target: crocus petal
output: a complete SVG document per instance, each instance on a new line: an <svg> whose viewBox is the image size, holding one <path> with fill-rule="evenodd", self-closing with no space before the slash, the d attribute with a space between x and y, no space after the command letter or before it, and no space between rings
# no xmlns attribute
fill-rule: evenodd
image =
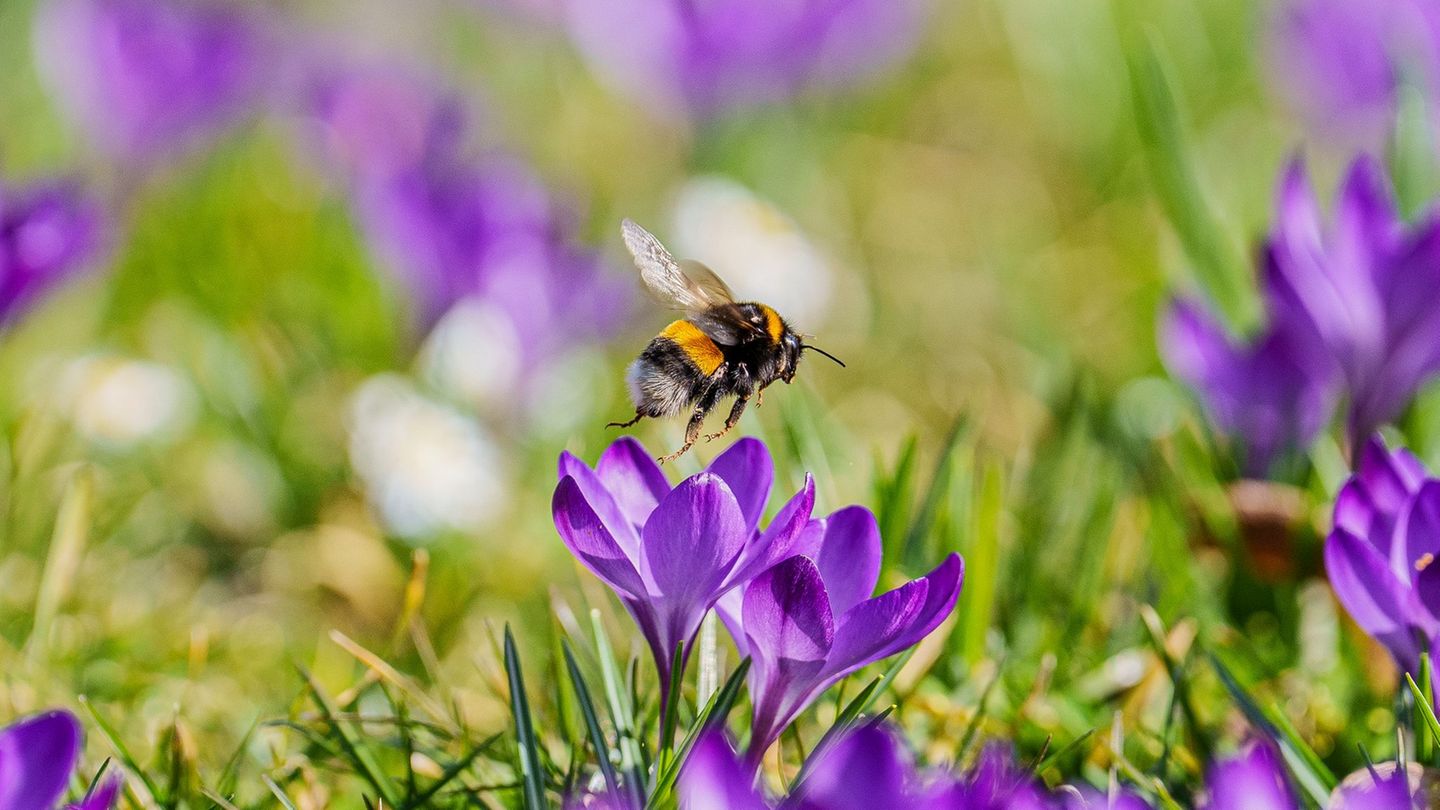
<svg viewBox="0 0 1440 810"><path fill-rule="evenodd" d="M1358 625L1369 634L1387 646L1400 664L1409 671L1418 661L1420 651L1412 629L1413 610L1405 582L1401 581L1371 545L1343 530L1335 530L1326 540L1324 553L1326 570L1335 594Z"/></svg>
<svg viewBox="0 0 1440 810"><path fill-rule="evenodd" d="M1199 302L1181 299L1174 302L1162 323L1159 344L1169 371L1198 392L1207 394L1236 362L1236 355L1227 334ZM1219 425L1224 430L1230 430L1232 425Z"/></svg>
<svg viewBox="0 0 1440 810"><path fill-rule="evenodd" d="M1401 578L1409 578L1440 555L1440 481L1431 480L1425 482L1414 496L1408 501L1395 526L1395 534L1391 549L1390 565Z"/></svg>
<svg viewBox="0 0 1440 810"><path fill-rule="evenodd" d="M599 517L575 479L567 474L556 488L552 501L552 514L557 531L568 548L595 575L621 593L640 598L647 594L647 588L635 566Z"/></svg>
<svg viewBox="0 0 1440 810"><path fill-rule="evenodd" d="M94 790L93 794L76 804L70 805L70 810L111 810L118 800L124 782L117 776L107 780Z"/></svg>
<svg viewBox="0 0 1440 810"><path fill-rule="evenodd" d="M663 473L653 457L636 439L626 436L611 444L601 456L595 468L596 475L613 497L621 512L634 526L643 526L660 501L669 493L670 487Z"/></svg>
<svg viewBox="0 0 1440 810"><path fill-rule="evenodd" d="M643 528L643 565L656 594L674 603L696 605L702 614L721 594L720 587L730 573L749 533L745 530L745 520L730 489L718 475L701 473L682 482L659 503Z"/></svg>
<svg viewBox="0 0 1440 810"><path fill-rule="evenodd" d="M815 498L815 488L813 479L808 473L801 490L784 505L763 533L751 536L727 583L727 587L741 585L781 560L800 553L797 547L805 538L805 532L810 524Z"/></svg>
<svg viewBox="0 0 1440 810"><path fill-rule="evenodd" d="M832 609L839 615L871 596L878 581L881 566L882 544L878 523L873 513L863 507L853 506L833 513L823 521L823 538L815 560L829 595Z"/></svg>
<svg viewBox="0 0 1440 810"><path fill-rule="evenodd" d="M1293 810L1299 806L1290 788L1278 756L1269 744L1256 744L1240 756L1219 762L1212 766L1206 782L1210 797L1205 807L1218 810Z"/></svg>
<svg viewBox="0 0 1440 810"><path fill-rule="evenodd" d="M682 767L678 780L680 805L683 810L769 810L769 806L756 788L754 776L744 768L722 733L718 731L707 731L698 739Z"/></svg>
<svg viewBox="0 0 1440 810"><path fill-rule="evenodd" d="M826 751L820 752L820 758L790 803L799 810L868 810L914 806L915 796L908 795L911 778L910 757L899 740L883 727L866 725L854 730Z"/></svg>
<svg viewBox="0 0 1440 810"><path fill-rule="evenodd" d="M639 525L631 521L599 476L577 457L567 451L561 453L558 463L558 478L571 477L583 495L584 499L599 518L615 542L633 559L639 559L640 540Z"/></svg>
<svg viewBox="0 0 1440 810"><path fill-rule="evenodd" d="M1352 271L1349 278L1358 284L1370 283L1375 274L1384 270L1375 265L1376 253L1375 248L1396 241L1400 234L1400 220L1382 168L1372 156L1362 154L1352 164L1342 185L1335 206L1335 222L1332 254L1338 266Z"/></svg>
<svg viewBox="0 0 1440 810"><path fill-rule="evenodd" d="M818 569L807 557L792 557L757 577L745 590L742 614L747 646L753 661L749 679L753 708L752 733L748 755L751 766L757 764L761 755L817 693L828 685L820 679L835 638L835 623Z"/></svg>
<svg viewBox="0 0 1440 810"><path fill-rule="evenodd" d="M817 669L830 651L835 638L835 623L823 581L814 563L806 557L792 557L759 576L746 588L742 610L747 638L758 665L791 667L812 665Z"/></svg>
<svg viewBox="0 0 1440 810"><path fill-rule="evenodd" d="M34 810L53 807L64 791L79 754L81 731L78 721L69 712L55 711L25 719L0 730L0 810Z"/></svg>
<svg viewBox="0 0 1440 810"><path fill-rule="evenodd" d="M738 441L710 463L707 470L723 479L737 500L751 534L757 529L762 518L770 494L774 475L773 462L764 444L756 439L747 437Z"/></svg>
<svg viewBox="0 0 1440 810"><path fill-rule="evenodd" d="M841 677L869 663L889 656L917 643L937 627L953 609L959 595L963 573L963 562L959 555L951 553L942 564L925 576L878 597L861 602L842 615L838 622L835 643L826 667L826 676L832 678Z"/></svg>

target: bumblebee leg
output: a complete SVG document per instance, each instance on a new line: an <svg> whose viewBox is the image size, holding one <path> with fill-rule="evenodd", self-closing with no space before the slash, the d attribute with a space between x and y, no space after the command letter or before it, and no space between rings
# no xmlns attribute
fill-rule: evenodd
<svg viewBox="0 0 1440 810"><path fill-rule="evenodd" d="M742 397L737 399L720 432L715 433L704 436L707 442L721 437L728 433L738 422L748 403L748 398Z"/></svg>
<svg viewBox="0 0 1440 810"><path fill-rule="evenodd" d="M675 452L659 458L659 463L663 465L675 460L689 450L697 440L705 417L709 410L709 406L703 403L696 407L687 426L683 445Z"/></svg>
<svg viewBox="0 0 1440 810"><path fill-rule="evenodd" d="M611 422L606 425L607 428L611 427L626 428L634 425L640 421L646 415L641 411L637 410L635 417L627 422Z"/></svg>

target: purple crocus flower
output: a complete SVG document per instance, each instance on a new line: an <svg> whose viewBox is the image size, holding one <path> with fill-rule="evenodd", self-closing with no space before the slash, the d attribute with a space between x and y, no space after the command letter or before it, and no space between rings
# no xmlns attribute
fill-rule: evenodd
<svg viewBox="0 0 1440 810"><path fill-rule="evenodd" d="M1436 799L1440 797L1440 785L1435 778L1434 772L1414 762L1404 767L1395 762L1387 762L1352 774L1344 779L1333 795L1330 806L1347 810L1422 810L1435 806Z"/></svg>
<svg viewBox="0 0 1440 810"><path fill-rule="evenodd" d="M932 572L883 595L871 598L879 577L881 542L874 515L862 507L851 507L809 524L797 554L757 577L744 591L738 613L732 595L720 610L741 654L753 657L749 683L754 713L749 758L753 767L783 730L822 692L848 674L916 644L939 625L954 608L961 587L963 560L953 552Z"/></svg>
<svg viewBox="0 0 1440 810"><path fill-rule="evenodd" d="M462 300L482 300L503 317L522 366L533 365L577 339L606 334L623 321L629 298L621 284L607 274L597 254L579 246L572 237L572 220L530 169L514 157L494 152L474 157L464 152L465 116L459 100L418 75L388 66L364 66L327 74L315 81L309 100L320 142L330 163L346 174L360 227L373 253L414 298L423 324L429 326Z"/></svg>
<svg viewBox="0 0 1440 810"><path fill-rule="evenodd" d="M1357 445L1380 424L1397 417L1425 381L1440 369L1440 309L1432 305L1433 291L1440 287L1440 221L1430 218L1407 228L1397 213L1390 189L1378 164L1366 156L1355 160L1338 194L1333 223L1325 227L1301 161L1292 162L1282 182L1277 203L1277 220L1265 250L1264 284L1267 300L1277 319L1294 327L1328 353L1340 372L1348 396L1350 436Z"/></svg>
<svg viewBox="0 0 1440 810"><path fill-rule="evenodd" d="M1045 810L1049 805L1048 796L1030 773L1016 767L1012 750L1001 744L990 744L983 749L974 767L960 778L950 792L947 807L956 807L968 810Z"/></svg>
<svg viewBox="0 0 1440 810"><path fill-rule="evenodd" d="M0 188L0 328L23 312L46 292L84 269L100 244L101 218L99 208L68 183L51 183L22 189Z"/></svg>
<svg viewBox="0 0 1440 810"><path fill-rule="evenodd" d="M450 155L457 148L466 123L463 107L458 98L443 91L438 81L402 67L386 64L358 64L339 69L318 69L305 94L312 132L322 157L349 179L382 179L404 173L424 163L431 155Z"/></svg>
<svg viewBox="0 0 1440 810"><path fill-rule="evenodd" d="M1267 740L1250 744L1239 755L1213 763L1206 780L1207 800L1200 805L1205 810L1299 810L1302 806L1291 784L1278 751ZM1388 762L1369 772L1361 772L1345 779L1332 795L1327 806L1336 810L1419 810L1429 806L1422 778L1413 787L1406 771Z"/></svg>
<svg viewBox="0 0 1440 810"><path fill-rule="evenodd" d="M706 731L696 742L682 768L678 782L678 793L682 810L771 810L772 806L757 786L757 774L743 765L721 731Z"/></svg>
<svg viewBox="0 0 1440 810"><path fill-rule="evenodd" d="M1271 71L1281 92L1294 103L1314 129L1344 144L1369 149L1382 148L1394 123L1400 83L1408 79L1433 99L1440 80L1440 8L1425 0L1287 0L1279 5L1271 26Z"/></svg>
<svg viewBox="0 0 1440 810"><path fill-rule="evenodd" d="M63 112L80 125L100 149L126 159L148 159L184 146L234 120L258 94L269 58L258 27L238 9L211 4L180 3L167 0L46 0L36 19L35 44L41 74L56 96Z"/></svg>
<svg viewBox="0 0 1440 810"><path fill-rule="evenodd" d="M766 447L758 439L741 439L716 458L706 470L671 488L652 456L635 440L626 436L612 444L601 456L594 470L568 451L559 458L559 483L553 496L553 520L562 539L579 561L614 590L641 628L654 657L663 694L670 682L672 656L682 644L686 657L706 612L728 591L743 584L790 554L809 521L815 498L813 482L807 474L804 487L783 506L765 530L758 529L773 481L773 465Z"/></svg>
<svg viewBox="0 0 1440 810"><path fill-rule="evenodd" d="M691 112L704 116L735 108L780 101L808 88L845 86L896 62L915 45L929 4L923 0L725 0L701 4L679 0L616 0L608 3L568 3L566 10L572 39L598 75L621 91L664 114Z"/></svg>
<svg viewBox="0 0 1440 810"><path fill-rule="evenodd" d="M851 730L831 747L819 752L809 774L783 806L789 810L869 810L873 808L913 808L917 810L944 810L969 807L954 780L944 774L930 774L917 769L909 750L897 733L887 726L868 724Z"/></svg>
<svg viewBox="0 0 1440 810"><path fill-rule="evenodd" d="M0 729L0 810L48 810L55 807L66 789L79 756L81 741L81 728L75 717L67 711L51 711L24 719ZM70 805L70 810L110 810L118 796L120 781L112 778L96 789L92 795L78 804Z"/></svg>
<svg viewBox="0 0 1440 810"><path fill-rule="evenodd" d="M1213 763L1206 779L1208 799L1204 806L1210 810L1298 810L1299 806L1284 770L1278 752L1268 743L1258 742L1252 744L1238 756Z"/></svg>
<svg viewBox="0 0 1440 810"><path fill-rule="evenodd" d="M1167 365L1175 375L1199 394L1212 425L1241 450L1245 475L1263 478L1281 454L1307 447L1329 421L1334 406L1335 392L1333 365L1296 331L1274 324L1248 344L1237 345L1214 318L1196 301L1177 300L1162 328L1161 346Z"/></svg>
<svg viewBox="0 0 1440 810"><path fill-rule="evenodd" d="M1362 629L1386 646L1404 671L1418 672L1420 652L1431 648L1440 624L1440 568L1431 564L1440 550L1440 481L1430 478L1421 463L1404 449L1391 452L1378 437L1364 445L1356 471L1337 496L1333 527L1324 548L1326 569L1337 597Z"/></svg>

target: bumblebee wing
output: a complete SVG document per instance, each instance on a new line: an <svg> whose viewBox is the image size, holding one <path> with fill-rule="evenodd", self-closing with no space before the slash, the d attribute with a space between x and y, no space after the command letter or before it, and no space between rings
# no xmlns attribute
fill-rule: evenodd
<svg viewBox="0 0 1440 810"><path fill-rule="evenodd" d="M639 272L643 286L656 301L664 306L696 315L716 306L732 303L733 299L728 287L710 270L697 262L686 262L697 277L692 278L656 237L630 219L622 221L622 236Z"/></svg>
<svg viewBox="0 0 1440 810"><path fill-rule="evenodd" d="M691 314L688 319L715 343L730 346L736 346L765 336L764 329L750 322L738 306L731 303L711 307L702 312Z"/></svg>
<svg viewBox="0 0 1440 810"><path fill-rule="evenodd" d="M694 289L706 299L710 306L717 306L734 303L734 294L724 280L706 265L696 260L686 259L678 262L682 272L692 284Z"/></svg>

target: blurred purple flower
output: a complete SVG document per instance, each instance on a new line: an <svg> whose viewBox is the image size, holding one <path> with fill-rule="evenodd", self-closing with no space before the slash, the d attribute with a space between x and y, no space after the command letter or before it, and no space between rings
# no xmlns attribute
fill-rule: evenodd
<svg viewBox="0 0 1440 810"><path fill-rule="evenodd" d="M1412 762L1403 767L1398 762L1386 762L1349 775L1341 783L1332 796L1330 807L1340 810L1423 810L1434 806L1439 790L1434 771Z"/></svg>
<svg viewBox="0 0 1440 810"><path fill-rule="evenodd" d="M1330 420L1335 398L1335 373L1327 358L1318 354L1312 342L1302 339L1292 331L1273 325L1248 344L1236 345L1218 322L1195 301L1177 300L1162 327L1161 348L1170 371L1199 394L1213 426L1241 450L1245 475L1263 478L1282 453L1306 448Z"/></svg>
<svg viewBox="0 0 1440 810"><path fill-rule="evenodd" d="M753 657L749 685L754 712L749 760L754 766L778 736L819 694L850 673L914 645L936 628L953 609L961 588L963 561L953 553L931 573L872 599L880 570L881 542L875 518L866 508L851 507L809 524L796 551L805 556L793 556L764 572L745 588L738 613L732 595L720 611L742 655Z"/></svg>
<svg viewBox="0 0 1440 810"><path fill-rule="evenodd" d="M641 628L654 656L663 695L670 681L672 656L682 644L686 658L705 614L726 591L743 584L788 555L808 524L815 497L813 480L807 475L804 487L785 504L763 532L758 526L772 487L773 467L767 448L757 439L743 438L719 456L704 471L671 488L651 455L635 440L626 436L612 444L601 456L594 470L567 451L559 458L559 483L553 496L553 520L562 539L579 561L614 590Z"/></svg>
<svg viewBox="0 0 1440 810"><path fill-rule="evenodd" d="M1420 653L1433 647L1440 620L1440 566L1432 565L1440 549L1440 482L1430 477L1419 461L1406 450L1389 451L1378 437L1364 445L1356 471L1337 496L1334 512L1334 526L1324 546L1326 569L1337 597L1360 627L1388 648L1400 666L1410 673L1418 672Z"/></svg>
<svg viewBox="0 0 1440 810"><path fill-rule="evenodd" d="M63 793L79 755L81 731L78 721L68 712L54 711L24 719L0 730L0 810L43 810L54 807Z"/></svg>
<svg viewBox="0 0 1440 810"><path fill-rule="evenodd" d="M24 719L0 729L0 810L46 810L54 808L66 789L80 753L81 729L75 717L67 711L51 711ZM70 806L71 810L110 810L118 796L119 778L107 780L88 799Z"/></svg>
<svg viewBox="0 0 1440 810"><path fill-rule="evenodd" d="M1043 810L1050 806L1049 800L1041 786L1029 772L1016 767L1012 750L1004 744L990 744L983 749L973 768L958 779L947 795L947 807L956 807L968 810Z"/></svg>
<svg viewBox="0 0 1440 810"><path fill-rule="evenodd" d="M683 764L678 781L679 802L682 810L770 810L772 806L765 798L757 785L757 775L743 765L721 731L707 731L697 741Z"/></svg>
<svg viewBox="0 0 1440 810"><path fill-rule="evenodd" d="M851 730L831 747L818 753L809 774L783 806L788 810L872 810L876 808L911 808L915 810L946 810L972 807L948 775L926 773L917 769L909 750L896 732L887 726L867 724Z"/></svg>
<svg viewBox="0 0 1440 810"><path fill-rule="evenodd" d="M608 3L575 2L566 4L571 38L596 72L622 92L665 114L689 112L707 116L735 108L780 101L813 87L843 87L873 74L905 57L918 39L929 4L924 0L728 0L701 4L679 0L618 0Z"/></svg>
<svg viewBox="0 0 1440 810"><path fill-rule="evenodd" d="M532 171L513 157L495 154L477 158L464 154L465 116L459 101L420 77L387 67L366 67L324 75L314 83L309 102L327 159L348 177L357 217L370 249L412 295L426 327L466 298L484 300L504 316L524 366L548 355L575 338L609 334L623 322L630 298L626 288L606 273L598 255L579 246L571 236L573 223Z"/></svg>
<svg viewBox="0 0 1440 810"><path fill-rule="evenodd" d="M444 92L435 80L391 65L365 64L338 69L318 69L306 90L305 103L322 156L348 177L379 179L401 174L423 164L432 155L450 155L459 145L466 121L460 100Z"/></svg>
<svg viewBox="0 0 1440 810"><path fill-rule="evenodd" d="M238 9L211 4L182 3L165 0L46 0L36 18L35 47L41 73L67 116L83 127L97 146L118 157L145 160L186 145L233 121L261 91L268 58L258 27Z"/></svg>
<svg viewBox="0 0 1440 810"><path fill-rule="evenodd" d="M1440 80L1440 7L1425 0L1287 0L1280 5L1270 28L1272 75L1282 93L1292 101L1315 129L1346 145L1375 150L1384 146L1395 121L1398 92L1404 79L1412 82L1433 100Z"/></svg>
<svg viewBox="0 0 1440 810"><path fill-rule="evenodd" d="M0 188L0 327L17 317L48 291L84 269L100 246L102 217L99 208L69 184L51 183L23 189Z"/></svg>
<svg viewBox="0 0 1440 810"><path fill-rule="evenodd" d="M1277 751L1267 742L1256 742L1236 757L1212 763L1206 781L1208 799L1204 806L1210 810L1296 810L1300 807L1291 788Z"/></svg>
<svg viewBox="0 0 1440 810"><path fill-rule="evenodd" d="M684 765L679 779L680 807L687 810L860 810L876 808L912 808L916 810L1044 810L1052 805L1040 785L1027 773L1016 768L1007 748L996 746L985 749L973 770L958 777L942 771L931 772L918 768L898 732L886 724L868 724L847 731L829 747L814 754L806 776L789 797L777 802L768 802L756 784L755 770L742 763L721 732L709 732L699 740Z"/></svg>
<svg viewBox="0 0 1440 810"><path fill-rule="evenodd" d="M1328 353L1339 369L1348 397L1350 437L1357 445L1379 425L1398 416L1421 385L1440 369L1440 308L1433 306L1433 292L1440 287L1440 222L1430 217L1409 228L1399 216L1382 171L1374 160L1362 156L1354 162L1339 192L1332 225L1325 227L1302 163L1296 160L1285 173L1277 203L1277 221L1265 249L1264 290L1275 319L1296 329Z"/></svg>

